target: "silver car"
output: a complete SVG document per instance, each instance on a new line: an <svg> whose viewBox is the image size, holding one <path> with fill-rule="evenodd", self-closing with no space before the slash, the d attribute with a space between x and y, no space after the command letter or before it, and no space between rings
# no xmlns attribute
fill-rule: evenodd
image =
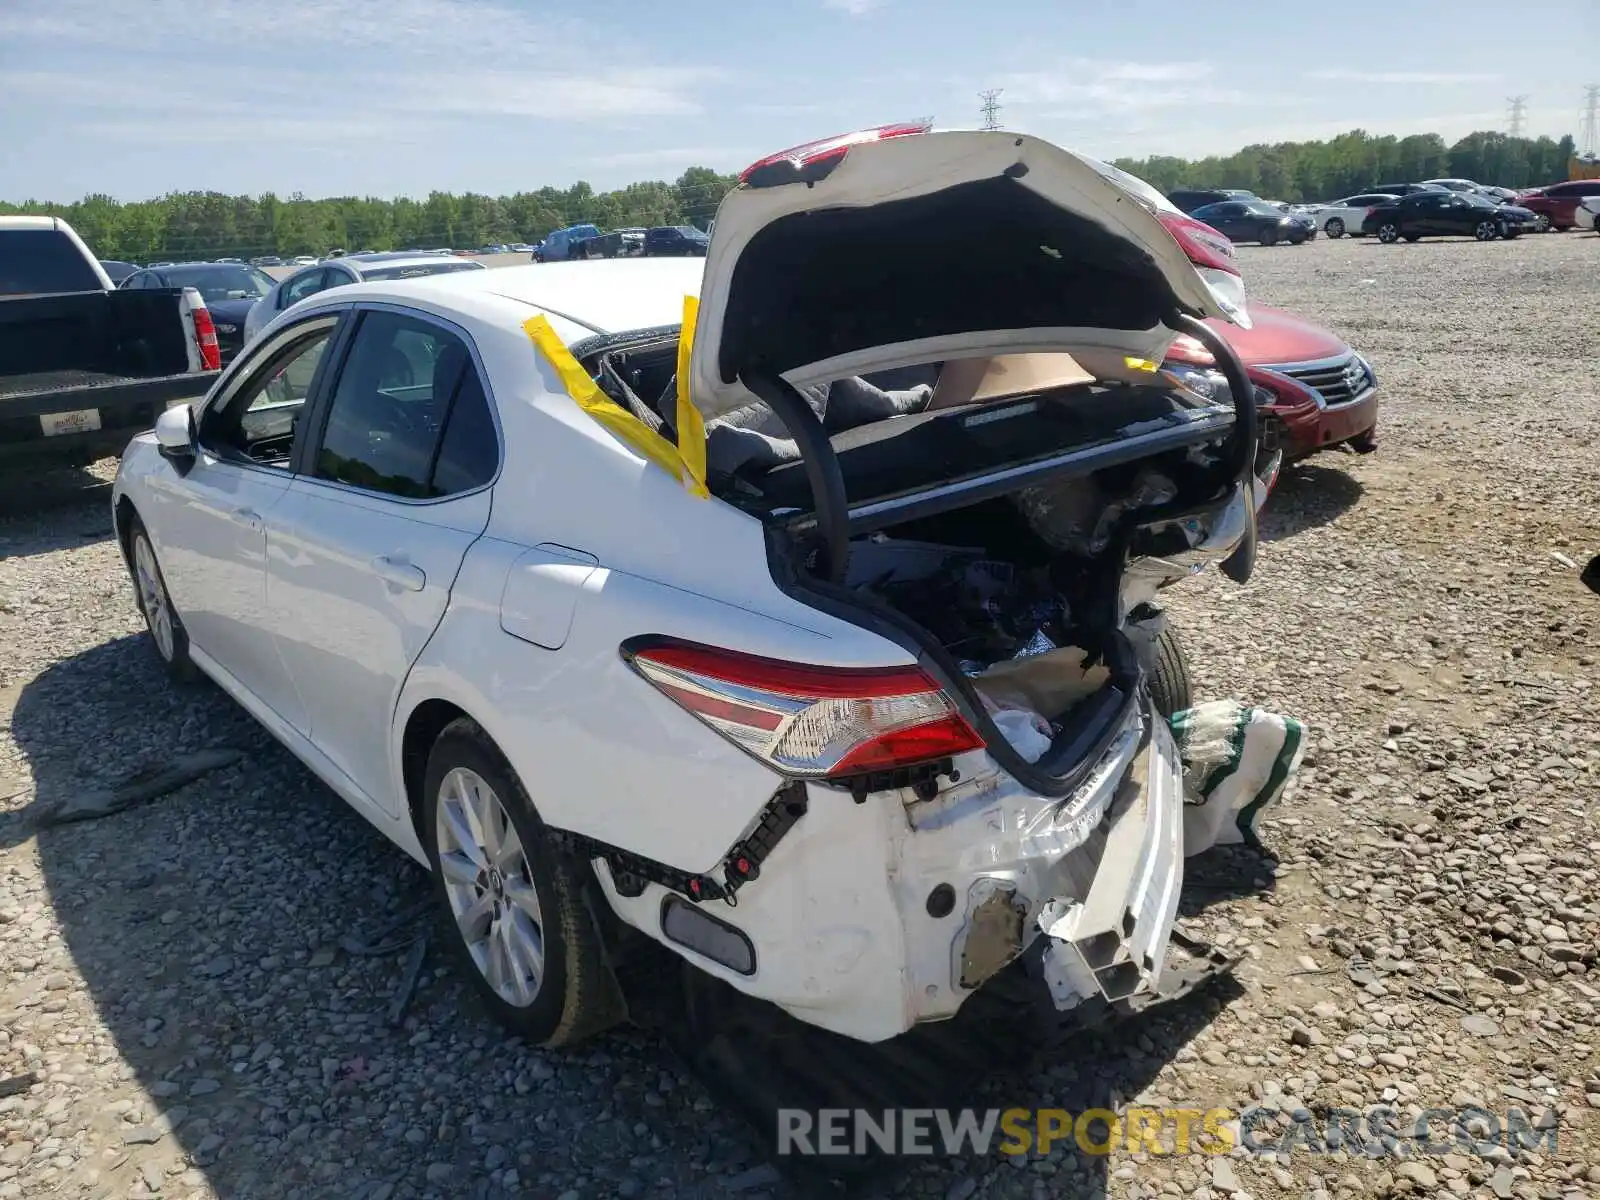
<svg viewBox="0 0 1600 1200"><path fill-rule="evenodd" d="M483 263L464 258L405 252L348 255L304 267L283 279L251 308L244 323L243 341L246 345L281 312L300 300L331 288L371 280L401 279L466 270L486 270Z"/></svg>

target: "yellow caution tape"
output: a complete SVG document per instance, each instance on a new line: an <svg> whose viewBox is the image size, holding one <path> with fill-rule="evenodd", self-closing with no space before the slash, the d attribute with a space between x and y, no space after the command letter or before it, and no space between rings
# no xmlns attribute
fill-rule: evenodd
<svg viewBox="0 0 1600 1200"><path fill-rule="evenodd" d="M543 315L528 319L523 326L532 343L551 365L561 379L568 394L585 413L641 455L680 481L695 480L676 447L606 395L570 352ZM700 462L704 463L704 435L696 412L696 428L700 430ZM689 487L698 495L707 495L703 483L690 482Z"/></svg>
<svg viewBox="0 0 1600 1200"><path fill-rule="evenodd" d="M691 353L698 308L698 299L694 296L685 296L677 359L677 386L676 421L678 436L678 450L686 472L685 483L691 493L703 498L709 495L706 483L706 436L702 416L691 401L689 385Z"/></svg>

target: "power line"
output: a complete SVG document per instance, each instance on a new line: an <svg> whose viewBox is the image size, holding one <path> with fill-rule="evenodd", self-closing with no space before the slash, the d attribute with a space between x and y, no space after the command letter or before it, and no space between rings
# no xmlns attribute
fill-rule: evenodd
<svg viewBox="0 0 1600 1200"><path fill-rule="evenodd" d="M1585 155L1600 156L1600 85L1592 84L1585 87L1585 103L1581 126L1582 150Z"/></svg>
<svg viewBox="0 0 1600 1200"><path fill-rule="evenodd" d="M1003 89L992 89L979 92L980 109L983 119L982 129L992 131L1002 129L998 116L1001 107L998 102L998 98L1002 93Z"/></svg>
<svg viewBox="0 0 1600 1200"><path fill-rule="evenodd" d="M1525 94L1506 98L1509 106L1508 123L1508 132L1510 136L1520 138L1525 134L1528 95Z"/></svg>

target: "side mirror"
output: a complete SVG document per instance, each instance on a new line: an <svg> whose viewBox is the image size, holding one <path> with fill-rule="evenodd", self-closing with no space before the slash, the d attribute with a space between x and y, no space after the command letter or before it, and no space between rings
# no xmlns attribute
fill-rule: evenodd
<svg viewBox="0 0 1600 1200"><path fill-rule="evenodd" d="M190 404L181 404L167 409L158 416L154 430L160 454L179 466L180 471L186 471L195 461L197 434L193 409Z"/></svg>

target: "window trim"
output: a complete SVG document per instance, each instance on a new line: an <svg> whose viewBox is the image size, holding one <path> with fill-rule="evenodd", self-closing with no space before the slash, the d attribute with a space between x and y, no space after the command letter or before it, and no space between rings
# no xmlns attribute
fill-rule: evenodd
<svg viewBox="0 0 1600 1200"><path fill-rule="evenodd" d="M392 302L378 301L351 305L343 332L333 347L328 378L319 379L314 406L303 426L307 436L297 445L290 465L295 477L305 484L410 507L426 507L456 502L493 488L501 479L507 459L505 434L490 377L476 343L464 327L438 314ZM316 450L320 447L337 386L345 370L353 343L367 314L385 312L435 326L460 339L467 349L469 361L478 377L494 431L497 459L494 471L486 482L476 487L444 496L424 498L398 496L316 476L313 469ZM449 420L440 431L441 442Z"/></svg>
<svg viewBox="0 0 1600 1200"><path fill-rule="evenodd" d="M314 412L317 399L327 385L329 359L340 345L349 325L347 309L339 308L308 314L280 331L248 355L242 354L231 364L229 373L195 410L196 444L212 461L267 474L274 478L290 479L295 475L306 433L304 422L298 428L288 467L272 467L228 455L200 440L198 433L210 413L228 406L259 377L259 370L292 344L306 337L313 326L326 325L330 333L329 345L313 377L302 411Z"/></svg>

